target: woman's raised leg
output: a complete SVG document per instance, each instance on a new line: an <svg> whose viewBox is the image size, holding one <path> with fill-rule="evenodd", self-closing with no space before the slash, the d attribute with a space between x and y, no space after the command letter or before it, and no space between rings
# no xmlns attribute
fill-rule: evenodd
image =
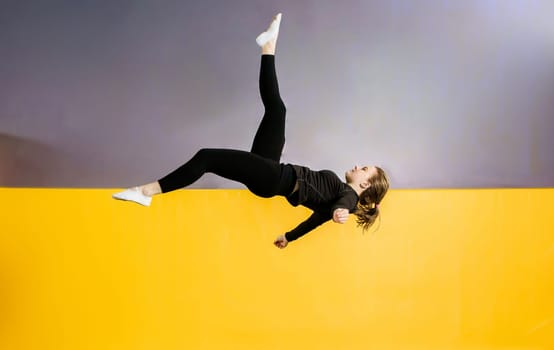
<svg viewBox="0 0 554 350"><path fill-rule="evenodd" d="M260 94L265 110L263 117L255 136L251 150L251 152L266 158L279 162L285 142L285 126L286 108L280 96L275 67L275 48L280 26L281 14L278 14L273 20L267 31L259 35L256 41L262 48L262 52L259 83Z"/></svg>

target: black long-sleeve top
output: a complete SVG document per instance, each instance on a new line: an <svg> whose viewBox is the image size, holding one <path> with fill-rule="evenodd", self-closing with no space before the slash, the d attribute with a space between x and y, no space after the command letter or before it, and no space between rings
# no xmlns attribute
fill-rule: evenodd
<svg viewBox="0 0 554 350"><path fill-rule="evenodd" d="M295 165L286 165L293 167L298 185L298 190L286 197L289 203L294 206L301 205L313 210L312 215L298 226L285 234L285 238L290 242L299 238L332 218L334 210L341 208L346 209L351 213L357 208L358 196L352 187L343 182L335 173L329 170L314 171L306 167Z"/></svg>

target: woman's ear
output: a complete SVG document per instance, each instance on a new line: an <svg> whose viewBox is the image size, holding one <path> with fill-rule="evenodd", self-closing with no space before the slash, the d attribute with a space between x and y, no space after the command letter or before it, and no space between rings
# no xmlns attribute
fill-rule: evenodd
<svg viewBox="0 0 554 350"><path fill-rule="evenodd" d="M367 181L361 183L360 186L361 188L365 190L366 189L370 187L371 187L371 183L368 179Z"/></svg>

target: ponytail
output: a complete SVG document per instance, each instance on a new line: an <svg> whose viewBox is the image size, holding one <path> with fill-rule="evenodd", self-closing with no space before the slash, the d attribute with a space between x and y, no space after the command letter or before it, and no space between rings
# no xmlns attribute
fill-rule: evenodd
<svg viewBox="0 0 554 350"><path fill-rule="evenodd" d="M379 205L389 188L389 181L384 171L380 168L376 167L377 171L377 175L370 179L371 185L360 194L358 203L355 212L357 225L362 227L363 231L365 231L373 225L380 213Z"/></svg>

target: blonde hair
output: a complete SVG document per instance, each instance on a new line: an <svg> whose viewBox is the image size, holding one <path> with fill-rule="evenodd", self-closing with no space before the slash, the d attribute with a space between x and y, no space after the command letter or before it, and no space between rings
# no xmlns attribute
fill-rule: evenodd
<svg viewBox="0 0 554 350"><path fill-rule="evenodd" d="M376 167L377 171L376 175L369 179L372 185L366 189L360 194L358 203L355 212L357 225L362 227L363 231L365 231L373 225L380 213L379 205L387 192L390 185L388 177L382 168Z"/></svg>

